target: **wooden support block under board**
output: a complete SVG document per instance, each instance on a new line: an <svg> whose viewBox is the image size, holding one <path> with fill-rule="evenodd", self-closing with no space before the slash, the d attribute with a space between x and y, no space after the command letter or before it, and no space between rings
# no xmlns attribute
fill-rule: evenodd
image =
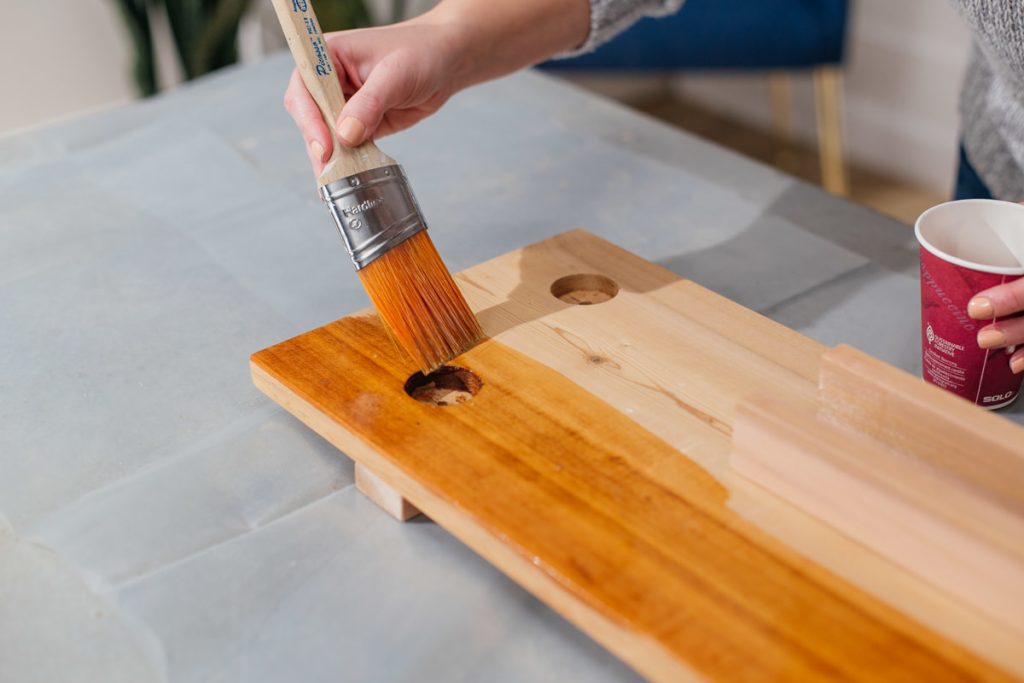
<svg viewBox="0 0 1024 683"><path fill-rule="evenodd" d="M375 474L363 464L356 462L354 468L357 489L379 506L390 515L399 521L405 522L421 514L417 508L382 478Z"/></svg>
<svg viewBox="0 0 1024 683"><path fill-rule="evenodd" d="M728 505L734 481L727 462L737 403L752 391L768 391L796 405L814 405L821 345L583 231L573 231L494 259L455 276L490 338L455 361L476 379L466 382L467 400L443 407L415 400L404 388L415 368L395 351L374 314L353 315L254 354L251 372L258 387L482 556L643 674L654 680L912 679L935 681L1004 678L1004 670L1024 671L1021 653L995 625L975 619L956 603L936 602L927 590L890 590L901 585L898 570L874 564L865 551L809 518L797 518L780 538L767 533ZM844 578L786 547L786 534L829 534L827 546L844 550ZM884 601L853 584L863 561Z"/></svg>

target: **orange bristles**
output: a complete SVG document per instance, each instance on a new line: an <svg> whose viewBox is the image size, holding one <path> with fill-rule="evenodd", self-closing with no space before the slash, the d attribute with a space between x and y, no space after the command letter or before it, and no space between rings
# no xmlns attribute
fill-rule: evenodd
<svg viewBox="0 0 1024 683"><path fill-rule="evenodd" d="M471 348L483 338L482 329L426 232L420 231L358 271L363 284L386 327L399 345L408 353L424 372L430 372Z"/></svg>

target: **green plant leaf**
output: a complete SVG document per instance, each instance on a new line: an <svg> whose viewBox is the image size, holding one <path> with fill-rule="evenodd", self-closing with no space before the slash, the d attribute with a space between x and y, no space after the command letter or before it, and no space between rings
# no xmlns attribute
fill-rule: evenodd
<svg viewBox="0 0 1024 683"><path fill-rule="evenodd" d="M221 68L237 61L237 39L240 22L250 5L250 0L222 0L215 4L203 30L200 34L193 55L193 71L199 75Z"/></svg>
<svg viewBox="0 0 1024 683"><path fill-rule="evenodd" d="M175 48L185 78L189 80L236 62L238 33L241 20L251 4L251 0L119 0L117 4L125 21L135 49L135 77L140 93L147 95L156 92L156 68L151 28L151 12L162 8L166 14ZM332 31L369 26L373 23L364 0L321 0L313 2L324 31ZM393 0L392 9L396 16L405 9L405 0Z"/></svg>
<svg viewBox="0 0 1024 683"><path fill-rule="evenodd" d="M406 4L405 0L392 0L392 15L391 22L396 23L401 21L405 18L406 8Z"/></svg>
<svg viewBox="0 0 1024 683"><path fill-rule="evenodd" d="M373 22L365 3L363 0L314 0L313 4L322 30L326 32L371 26Z"/></svg>
<svg viewBox="0 0 1024 683"><path fill-rule="evenodd" d="M156 68L148 10L147 0L119 0L116 4L124 21L133 45L135 53L133 71L137 89L142 96L148 96L154 94L157 90L156 75Z"/></svg>

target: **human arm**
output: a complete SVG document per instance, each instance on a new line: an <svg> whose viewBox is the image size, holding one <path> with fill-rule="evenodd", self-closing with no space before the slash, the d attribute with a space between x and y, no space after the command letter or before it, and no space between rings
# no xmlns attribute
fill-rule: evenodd
<svg viewBox="0 0 1024 683"><path fill-rule="evenodd" d="M468 86L506 74L578 46L586 40L590 29L589 0L446 0L427 13L396 25L327 34L325 39L335 61L347 102L338 120L333 122L339 139L350 146L409 127L438 109L452 94ZM306 141L310 159L318 173L331 154L334 138L296 71L285 93L285 107L295 120Z"/></svg>
<svg viewBox="0 0 1024 683"><path fill-rule="evenodd" d="M444 0L433 9L416 18L391 26L327 34L325 38L337 66L347 103L338 121L331 122L343 143L350 146L409 127L440 108L451 95L468 86L504 75L556 55L592 49L644 15L662 15L677 10L684 0ZM295 72L285 94L285 105L303 134L315 170L319 173L332 151L334 137Z"/></svg>

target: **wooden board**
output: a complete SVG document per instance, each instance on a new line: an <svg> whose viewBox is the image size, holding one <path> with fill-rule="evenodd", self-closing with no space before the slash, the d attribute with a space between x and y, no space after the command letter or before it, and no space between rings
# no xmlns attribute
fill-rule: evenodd
<svg viewBox="0 0 1024 683"><path fill-rule="evenodd" d="M935 681L1003 678L1003 670L1024 671L1019 644L985 619L776 498L750 487L729 472L727 458L737 403L752 392L769 391L800 407L815 401L820 345L583 231L573 231L474 267L457 277L491 339L458 360L483 380L483 389L466 403L441 408L413 401L402 388L414 369L395 352L375 316L360 313L256 353L251 364L257 386L483 556L646 676L655 680L907 679ZM610 301L592 306L572 306L551 295L552 282L573 273L595 273L613 279L620 291Z"/></svg>

